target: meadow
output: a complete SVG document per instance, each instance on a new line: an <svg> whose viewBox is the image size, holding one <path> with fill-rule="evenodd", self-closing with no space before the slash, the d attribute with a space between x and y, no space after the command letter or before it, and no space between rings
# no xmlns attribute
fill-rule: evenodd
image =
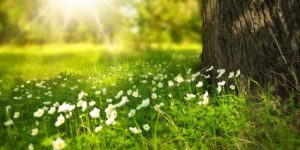
<svg viewBox="0 0 300 150"><path fill-rule="evenodd" d="M292 97L284 102L272 94L270 88L260 88L257 95L251 95L247 86L256 81L249 79L245 86L241 87L240 78L244 74L238 70L230 73L221 68L210 67L204 70L199 70L200 55L201 51L200 46L192 47L155 48L147 50L115 51L109 51L104 47L92 45L36 46L23 47L11 46L1 46L0 51L0 145L0 149L115 149L249 149L300 149L300 127L299 114L293 101ZM217 78L211 80L208 74L214 70L217 74Z"/></svg>

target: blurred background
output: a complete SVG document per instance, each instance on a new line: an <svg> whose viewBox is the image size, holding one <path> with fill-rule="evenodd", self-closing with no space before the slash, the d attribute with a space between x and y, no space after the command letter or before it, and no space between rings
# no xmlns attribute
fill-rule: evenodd
<svg viewBox="0 0 300 150"><path fill-rule="evenodd" d="M102 45L121 48L138 48L142 49L152 47L167 47L173 45L198 46L201 42L201 20L198 0L0 0L0 42L3 46L8 44L22 46L26 45L65 44L84 43Z"/></svg>

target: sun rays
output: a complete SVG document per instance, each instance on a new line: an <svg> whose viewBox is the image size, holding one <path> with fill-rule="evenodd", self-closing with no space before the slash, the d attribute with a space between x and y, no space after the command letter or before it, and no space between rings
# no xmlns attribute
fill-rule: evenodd
<svg viewBox="0 0 300 150"><path fill-rule="evenodd" d="M82 22L86 21L86 17L90 17L92 21L91 24L93 23L96 28L107 46L108 49L111 50L111 43L109 39L106 35L105 27L103 26L102 21L99 15L103 9L110 9L116 12L118 9L113 5L111 1L107 0L53 0L47 3L32 20L22 28L22 32L20 32L18 36L22 35L26 31L30 30L32 28L32 24L36 23L38 24L43 19L48 18L52 16L53 18L47 20L46 24L51 24L52 22L58 20L50 20L53 19L61 18L60 25L57 26L56 31L60 30L59 40L64 42L65 38L65 34L71 24L71 21ZM110 15L105 14L108 18ZM48 30L47 28L43 30Z"/></svg>

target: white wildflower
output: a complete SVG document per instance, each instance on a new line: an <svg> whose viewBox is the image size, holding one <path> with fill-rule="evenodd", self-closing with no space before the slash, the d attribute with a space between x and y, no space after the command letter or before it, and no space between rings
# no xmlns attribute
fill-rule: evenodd
<svg viewBox="0 0 300 150"><path fill-rule="evenodd" d="M211 68L206 69L206 72L208 72L214 69L214 66L209 67Z"/></svg>
<svg viewBox="0 0 300 150"><path fill-rule="evenodd" d="M193 99L196 98L196 95L187 93L185 98L184 99L188 101Z"/></svg>
<svg viewBox="0 0 300 150"><path fill-rule="evenodd" d="M13 118L17 119L18 118L20 117L20 112L15 112Z"/></svg>
<svg viewBox="0 0 300 150"><path fill-rule="evenodd" d="M92 100L92 101L89 102L89 106L93 107L96 103L96 102Z"/></svg>
<svg viewBox="0 0 300 150"><path fill-rule="evenodd" d="M34 150L34 147L32 143L31 142L28 146L28 150Z"/></svg>
<svg viewBox="0 0 300 150"><path fill-rule="evenodd" d="M235 86L234 85L230 85L229 87L231 90L235 90Z"/></svg>
<svg viewBox="0 0 300 150"><path fill-rule="evenodd" d="M144 124L146 125L143 125L143 129L146 131L147 131L151 128L150 127L148 124Z"/></svg>
<svg viewBox="0 0 300 150"><path fill-rule="evenodd" d="M34 113L34 117L39 118L43 116L44 114L44 109L39 109L35 112Z"/></svg>
<svg viewBox="0 0 300 150"><path fill-rule="evenodd" d="M72 105L64 102L63 104L59 106L58 110L59 114L61 112L73 111L75 109L75 105Z"/></svg>
<svg viewBox="0 0 300 150"><path fill-rule="evenodd" d="M199 81L196 86L198 88L202 87L203 86L203 82L201 81Z"/></svg>
<svg viewBox="0 0 300 150"><path fill-rule="evenodd" d="M152 99L157 99L157 97L158 97L156 93L152 93L151 96Z"/></svg>
<svg viewBox="0 0 300 150"><path fill-rule="evenodd" d="M138 129L135 127L130 127L129 129L132 133L137 134L141 133L143 131L139 129Z"/></svg>
<svg viewBox="0 0 300 150"><path fill-rule="evenodd" d="M38 135L38 130L39 132L38 128L33 128L35 129L32 129L31 135L34 136Z"/></svg>
<svg viewBox="0 0 300 150"><path fill-rule="evenodd" d="M78 100L82 100L85 96L88 96L88 94L83 91L81 91L78 95Z"/></svg>
<svg viewBox="0 0 300 150"><path fill-rule="evenodd" d="M116 104L115 103L115 107L121 107L127 103L129 102L129 100L127 96L123 96L120 102Z"/></svg>
<svg viewBox="0 0 300 150"><path fill-rule="evenodd" d="M139 94L138 90L137 90L133 92L132 95L132 96L137 98L138 96L139 98Z"/></svg>
<svg viewBox="0 0 300 150"><path fill-rule="evenodd" d="M215 78L219 78L223 76L222 75L227 71L224 69L219 69L217 70L218 76Z"/></svg>
<svg viewBox="0 0 300 150"><path fill-rule="evenodd" d="M127 90L127 95L130 96L133 92L131 89L129 90Z"/></svg>
<svg viewBox="0 0 300 150"><path fill-rule="evenodd" d="M238 70L237 69L235 77L239 77L241 73L241 72L242 71Z"/></svg>
<svg viewBox="0 0 300 150"><path fill-rule="evenodd" d="M164 106L164 103L161 102L160 104L156 104L154 107L155 111L160 111L160 107Z"/></svg>
<svg viewBox="0 0 300 150"><path fill-rule="evenodd" d="M230 72L228 77L229 79L234 77L234 72Z"/></svg>
<svg viewBox="0 0 300 150"><path fill-rule="evenodd" d="M122 90L120 91L119 91L115 97L117 99L118 99L122 96L124 92Z"/></svg>
<svg viewBox="0 0 300 150"><path fill-rule="evenodd" d="M163 85L160 81L160 83L158 83L158 87L161 88L163 87Z"/></svg>
<svg viewBox="0 0 300 150"><path fill-rule="evenodd" d="M56 122L55 123L56 128L57 127L62 125L65 121L65 118L61 113L59 117L58 117Z"/></svg>
<svg viewBox="0 0 300 150"><path fill-rule="evenodd" d="M209 92L208 94L207 90L203 96L203 101L201 101L197 104L202 105L207 105L209 102Z"/></svg>
<svg viewBox="0 0 300 150"><path fill-rule="evenodd" d="M95 108L90 112L90 116L93 118L99 118L100 116L100 110L101 109Z"/></svg>
<svg viewBox="0 0 300 150"><path fill-rule="evenodd" d="M136 110L137 109L138 110L142 108L148 107L150 103L150 99L146 99L144 100L143 100L141 104L137 106Z"/></svg>
<svg viewBox="0 0 300 150"><path fill-rule="evenodd" d="M4 125L8 127L9 126L13 125L14 124L13 120L9 120L5 122Z"/></svg>
<svg viewBox="0 0 300 150"><path fill-rule="evenodd" d="M174 82L172 81L168 81L168 86L170 87L174 86Z"/></svg>
<svg viewBox="0 0 300 150"><path fill-rule="evenodd" d="M182 76L181 75L177 75L179 76L175 77L175 81L179 83L185 82L184 81L184 80Z"/></svg>
<svg viewBox="0 0 300 150"><path fill-rule="evenodd" d="M131 109L129 113L128 114L129 119L130 118L134 116L136 114L136 110L135 109Z"/></svg>
<svg viewBox="0 0 300 150"><path fill-rule="evenodd" d="M218 86L223 86L227 83L224 81L220 81L222 82L218 82Z"/></svg>
<svg viewBox="0 0 300 150"><path fill-rule="evenodd" d="M56 140L52 142L53 150L61 150L65 148L66 146L66 144L64 140L60 138L57 138Z"/></svg>
<svg viewBox="0 0 300 150"><path fill-rule="evenodd" d="M220 93L221 93L222 89L223 88L219 85L217 88L217 92Z"/></svg>
<svg viewBox="0 0 300 150"><path fill-rule="evenodd" d="M100 125L95 128L95 133L97 133L101 131L103 127Z"/></svg>

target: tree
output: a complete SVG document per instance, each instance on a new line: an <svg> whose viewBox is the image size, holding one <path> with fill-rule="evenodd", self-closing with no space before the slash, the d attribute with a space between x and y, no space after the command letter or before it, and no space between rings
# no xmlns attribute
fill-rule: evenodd
<svg viewBox="0 0 300 150"><path fill-rule="evenodd" d="M228 71L240 69L246 75L254 78L261 83L268 81L278 81L279 84L285 83L297 91L300 91L299 83L300 75L300 0L202 0L203 30L203 42L202 67L208 67L212 65L219 68L226 68Z"/></svg>

